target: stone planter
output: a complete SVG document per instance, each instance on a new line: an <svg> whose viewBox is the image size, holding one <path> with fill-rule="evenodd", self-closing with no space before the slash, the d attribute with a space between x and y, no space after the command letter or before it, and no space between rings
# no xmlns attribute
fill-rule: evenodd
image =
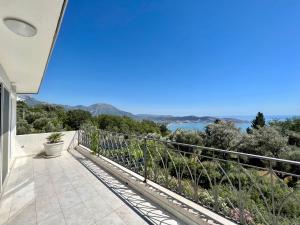
<svg viewBox="0 0 300 225"><path fill-rule="evenodd" d="M47 157L55 157L60 156L62 151L64 142L60 142L56 143L44 143L44 149Z"/></svg>

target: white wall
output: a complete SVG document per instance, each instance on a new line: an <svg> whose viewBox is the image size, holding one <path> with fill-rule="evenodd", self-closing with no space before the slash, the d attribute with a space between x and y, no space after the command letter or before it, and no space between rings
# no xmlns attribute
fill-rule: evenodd
<svg viewBox="0 0 300 225"><path fill-rule="evenodd" d="M14 156L21 156L28 155L37 154L43 151L43 145L46 141L46 138L52 133L40 133L36 134L16 135L16 147L14 151ZM77 135L78 135L76 131L67 131L63 132L60 132L64 134L63 138L64 144L63 150L67 150L68 148L72 143L72 141L77 141Z"/></svg>
<svg viewBox="0 0 300 225"><path fill-rule="evenodd" d="M9 116L10 114L9 125L9 132L8 134L9 138L8 143L9 147L8 152L8 170L10 169L10 165L12 161L11 159L12 157L12 151L14 148L15 138L14 134L15 134L16 125L15 120L16 122L15 116L16 118L16 103L15 105L16 94L14 86L8 78L4 69L0 63L0 83L9 91L10 95ZM1 146L3 142L2 138L0 135L1 140L0 141L0 192L1 194L2 186L2 179L3 155L3 146Z"/></svg>
<svg viewBox="0 0 300 225"><path fill-rule="evenodd" d="M1 65L1 61L0 64L0 82L4 84L6 87L6 88L10 89L10 80L8 78L4 69Z"/></svg>
<svg viewBox="0 0 300 225"><path fill-rule="evenodd" d="M16 89L15 85L11 85L11 98L10 107L11 109L10 114L11 118L10 119L10 140L11 150L9 156L9 157L10 162L14 155L14 151L16 140L16 118L17 114L16 110L17 104L17 98Z"/></svg>

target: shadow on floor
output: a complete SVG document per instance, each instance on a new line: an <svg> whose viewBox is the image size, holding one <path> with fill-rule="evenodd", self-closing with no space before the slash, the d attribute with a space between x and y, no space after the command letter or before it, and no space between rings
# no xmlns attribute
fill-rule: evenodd
<svg viewBox="0 0 300 225"><path fill-rule="evenodd" d="M180 222L157 206L138 194L103 170L97 165L90 160L82 156L82 157L70 152L80 163L84 166L99 180L106 186L124 202L145 220L148 224L163 225L184 225L184 223Z"/></svg>

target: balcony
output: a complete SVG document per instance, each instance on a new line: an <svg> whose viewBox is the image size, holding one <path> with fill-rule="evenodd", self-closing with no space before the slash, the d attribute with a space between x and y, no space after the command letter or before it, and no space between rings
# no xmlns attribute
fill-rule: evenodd
<svg viewBox="0 0 300 225"><path fill-rule="evenodd" d="M172 217L162 211L133 192L125 186L121 184L98 167L97 172L107 179L100 180L79 162L83 160L88 161L85 157L73 150L68 151L70 152L65 151L61 157L57 158L46 159L42 156L37 155L33 156L23 156L15 160L12 166L9 178L4 190L1 201L0 212L0 224L6 225L35 224L42 225L87 224L124 224L137 225L148 224L149 219L154 224L179 224ZM120 189L120 193L115 192ZM133 207L134 204L139 207Z"/></svg>
<svg viewBox="0 0 300 225"><path fill-rule="evenodd" d="M87 127L79 133L79 144L93 151L85 155L95 158L93 160L101 159L125 170L138 180L143 180L151 187L173 202L178 203L177 212L186 210L186 214L188 218L191 211L194 217L193 221L204 216L215 223L222 224L232 224L236 223L247 224L270 224L275 225L280 224L293 225L300 224L300 162L224 150L178 143L145 136L139 136L96 130ZM168 210L170 206L161 199L162 207ZM140 190L144 188L134 184L132 186Z"/></svg>
<svg viewBox="0 0 300 225"><path fill-rule="evenodd" d="M300 206L299 195L299 175L277 170L281 166L282 168L299 167L300 163L215 149L210 149L199 146L186 145L152 138L127 135L98 130L96 136L89 130L83 130L77 133L73 132L66 133L65 140L68 151L64 151L61 157L53 158L46 158L41 154L36 154L41 150L41 145L35 142L42 142L46 134L25 135L17 137L20 148L11 168L0 202L0 225L35 224L39 225L76 224L116 224L125 225L160 224L171 225L180 224L273 224L298 224L299 218L296 213L292 219L286 215L286 204L297 212ZM254 166L247 159L259 158L263 164ZM248 195L252 193L258 193L258 198L263 200L255 203ZM294 185L287 185L280 180L284 176L293 181ZM233 171L238 171L238 175L233 176ZM224 192L225 185L230 192ZM255 176L256 172L260 174L259 178ZM290 199L297 199L291 203ZM279 187L282 191L278 194ZM264 205L258 205L261 201ZM183 147L188 148L183 151Z"/></svg>

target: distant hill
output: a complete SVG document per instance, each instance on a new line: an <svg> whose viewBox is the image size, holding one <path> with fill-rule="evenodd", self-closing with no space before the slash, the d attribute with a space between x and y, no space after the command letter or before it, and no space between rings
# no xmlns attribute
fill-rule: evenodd
<svg viewBox="0 0 300 225"><path fill-rule="evenodd" d="M191 115L192 116L178 116L164 115L160 115L142 114L138 114L134 116L136 117L134 118L141 120L152 120L157 122L168 123L172 123L176 122L180 123L197 122L204 122L209 123L213 122L217 119L219 119L220 118L209 116L204 116L200 117ZM236 123L242 123L246 121L242 120L233 118L221 118L222 120L235 122Z"/></svg>
<svg viewBox="0 0 300 225"><path fill-rule="evenodd" d="M31 97L27 95L20 95L17 97L17 101L22 101L26 103L27 105L32 106L43 104L48 104L47 102L43 102Z"/></svg>
<svg viewBox="0 0 300 225"><path fill-rule="evenodd" d="M105 114L110 115L123 116L134 117L134 115L128 112L123 111L109 104L103 103L98 103L88 106L80 105L72 106L68 105L52 104L50 105L55 105L60 106L66 109L66 110L77 109L88 111L93 115L95 116L97 115L101 115ZM30 106L34 106L44 104L51 104L49 103L37 100L36 99L29 96L18 96L18 100L23 101L28 105Z"/></svg>
<svg viewBox="0 0 300 225"><path fill-rule="evenodd" d="M157 122L165 123L182 122L208 122L206 123L214 122L218 117L204 116L200 117L191 115L192 116L181 116L163 115L141 114L134 114L119 109L112 105L104 103L96 103L98 104L93 104L89 106L80 105L74 106L66 105L52 104L50 105L55 105L63 107L67 110L78 109L89 111L93 116L102 115L106 115L127 116L139 120L151 120ZM51 104L46 102L37 100L32 97L24 95L20 95L22 96L18 96L18 100L23 101L30 106L34 106L42 104ZM227 121L231 121L237 123L242 123L246 121L233 118L220 118Z"/></svg>
<svg viewBox="0 0 300 225"><path fill-rule="evenodd" d="M134 115L128 112L124 111L121 110L109 104L103 103L99 103L97 104L92 104L94 105L79 107L82 109L88 111L92 113L92 115L101 115L106 114L110 115L123 116L133 117ZM79 108L78 106L74 106L74 108Z"/></svg>

